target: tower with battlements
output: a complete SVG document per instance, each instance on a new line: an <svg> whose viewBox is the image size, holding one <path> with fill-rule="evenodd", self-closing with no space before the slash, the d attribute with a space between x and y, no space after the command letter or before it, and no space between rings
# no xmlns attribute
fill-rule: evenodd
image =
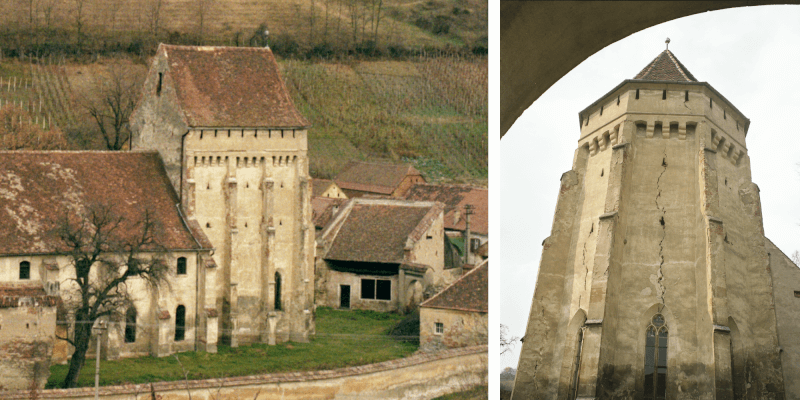
<svg viewBox="0 0 800 400"><path fill-rule="evenodd" d="M233 345L256 342L273 343L289 340L305 341L314 331L313 307L314 303L314 229L311 218L307 147L308 121L298 112L282 79L272 52L267 48L171 46L161 44L152 62L143 90L142 97L132 118L133 149L158 149L174 188L180 196L180 211L197 222L214 247L213 262L207 262L204 282L200 282L197 295L205 299L206 309L195 317L207 322L198 340L202 343L216 343L218 338Z"/></svg>
<svg viewBox="0 0 800 400"><path fill-rule="evenodd" d="M785 399L784 380L768 246L764 236L758 187L752 182L746 141L750 120L707 82L699 82L670 50L665 50L632 79L627 79L579 113L580 131L572 169L563 174L551 235L545 240L527 329L524 339L512 399Z"/></svg>

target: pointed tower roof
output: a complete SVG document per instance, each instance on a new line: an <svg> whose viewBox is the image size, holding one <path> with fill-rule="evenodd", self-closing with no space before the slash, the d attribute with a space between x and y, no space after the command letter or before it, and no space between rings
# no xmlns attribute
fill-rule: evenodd
<svg viewBox="0 0 800 400"><path fill-rule="evenodd" d="M664 81L687 82L697 82L697 80L674 55L671 51L666 50L661 53L632 79L637 80Z"/></svg>

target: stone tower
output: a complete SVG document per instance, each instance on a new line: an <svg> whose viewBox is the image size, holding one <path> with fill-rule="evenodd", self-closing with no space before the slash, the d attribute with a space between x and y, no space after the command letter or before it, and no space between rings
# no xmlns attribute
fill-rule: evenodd
<svg viewBox="0 0 800 400"><path fill-rule="evenodd" d="M208 308L196 318L208 319L206 336L200 340L215 344L217 336L234 346L240 343L263 342L272 344L287 340L305 340L314 332L313 293L314 230L311 218L307 147L308 122L297 110L281 77L274 57L268 48L200 47L162 45L153 60L143 88L142 97L132 117L133 148L158 149L172 183L180 197L181 210L189 220L196 220L214 247L213 263L207 264L205 282L198 283L198 296L203 297Z"/></svg>
<svg viewBox="0 0 800 400"><path fill-rule="evenodd" d="M626 80L579 113L580 135L572 169L563 174L551 235L544 242L536 286L512 399L784 399L784 386L769 265L763 229L758 188L751 180L750 163L745 142L750 120L707 82L698 82L669 50L662 52L633 79Z"/></svg>

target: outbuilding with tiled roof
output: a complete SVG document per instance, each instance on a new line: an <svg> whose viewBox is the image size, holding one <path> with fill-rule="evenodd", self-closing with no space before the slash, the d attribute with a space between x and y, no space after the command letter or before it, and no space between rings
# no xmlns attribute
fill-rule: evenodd
<svg viewBox="0 0 800 400"><path fill-rule="evenodd" d="M334 179L337 184L350 198L371 195L402 197L411 185L426 182L421 173L411 165L404 164L375 163L371 162L350 161Z"/></svg>
<svg viewBox="0 0 800 400"><path fill-rule="evenodd" d="M415 202L396 199L379 199L357 198L348 200L330 220L319 236L317 242L317 304L342 308L370 309L379 311L410 310L421 301L426 288L445 284L455 279L452 271L444 270L443 213L443 204L435 202Z"/></svg>
<svg viewBox="0 0 800 400"><path fill-rule="evenodd" d="M423 350L429 351L444 348L462 347L487 344L488 334L488 260L486 260L435 295L431 298L420 304L420 345Z"/></svg>

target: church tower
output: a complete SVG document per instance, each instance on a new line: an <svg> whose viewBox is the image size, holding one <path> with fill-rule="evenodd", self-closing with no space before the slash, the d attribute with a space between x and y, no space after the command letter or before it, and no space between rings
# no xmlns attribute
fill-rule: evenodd
<svg viewBox="0 0 800 400"><path fill-rule="evenodd" d="M632 79L628 79L579 113L580 135L572 169L563 174L551 235L544 242L536 286L512 397L516 400L533 399L784 399L784 385L768 256L765 244L758 187L751 180L750 161L745 142L750 122L737 108L707 82L699 82L669 50L664 51Z"/></svg>
<svg viewBox="0 0 800 400"><path fill-rule="evenodd" d="M142 91L142 97L131 119L133 149L157 149L175 191L180 197L180 211L192 228L203 232L214 249L213 260L208 262L198 285L197 299L206 309L195 316L205 328L198 333L198 341L206 344L205 351L216 351L216 341L233 345L259 342L272 344L289 340L306 341L314 332L314 228L311 217L308 165L308 122L297 109L281 76L277 62L269 48L190 46L178 46L161 44L153 60Z"/></svg>

